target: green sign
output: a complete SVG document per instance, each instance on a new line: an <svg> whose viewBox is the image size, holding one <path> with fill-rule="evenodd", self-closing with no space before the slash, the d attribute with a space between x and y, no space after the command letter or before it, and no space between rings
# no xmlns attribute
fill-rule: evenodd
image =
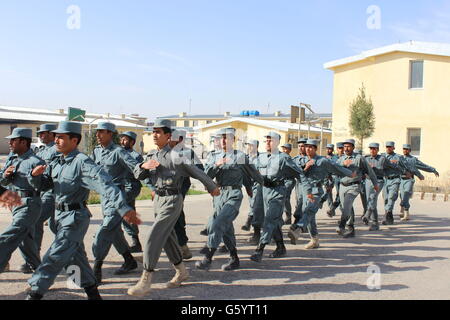
<svg viewBox="0 0 450 320"><path fill-rule="evenodd" d="M68 121L72 121L85 122L85 116L86 112L87 111L76 108L70 108L69 106L68 111Z"/></svg>

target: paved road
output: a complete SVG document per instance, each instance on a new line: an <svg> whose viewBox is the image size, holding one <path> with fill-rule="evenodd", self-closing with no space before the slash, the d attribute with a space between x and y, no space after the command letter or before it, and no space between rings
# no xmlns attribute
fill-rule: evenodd
<svg viewBox="0 0 450 320"><path fill-rule="evenodd" d="M270 260L267 256L260 265L248 260L255 247L245 244L249 234L239 230L246 218L249 203L245 197L240 215L235 223L242 269L234 272L225 273L220 270L220 266L227 261L227 255L217 254L210 272L194 270L194 262L200 258L198 252L206 239L198 234L211 211L211 198L207 195L187 197L186 207L190 245L194 252L194 258L187 265L191 272L191 279L180 289L165 289L163 284L172 277L174 272L163 252L154 280L154 290L146 299L337 299L450 299L450 254L449 250L450 230L449 219L450 203L413 199L412 221L406 224L400 223L390 227L383 227L380 233L370 233L358 222L357 238L349 240L340 239L334 232L338 218L328 219L324 210L318 213L321 249L307 252L302 246L307 242L306 236L301 245L287 245L288 255L285 259ZM112 249L104 266L105 284L100 287L104 299L136 299L126 295L127 288L137 281L143 268L140 264L138 272L124 276L112 276L113 271L122 263L121 257ZM17 271L22 262L20 254L17 250L11 260L12 272L0 274L0 299L24 299L28 276ZM67 289L65 275L60 275L45 299L84 299L84 291ZM101 220L101 213L98 206L91 206L93 217L85 242L89 259L93 259L91 248L93 237ZM141 237L148 233L153 221L153 207L151 201L141 201L136 205L145 220ZM374 264L381 272L381 290L371 290L366 285L370 276L367 268ZM3 209L0 213L0 230L4 230L11 217ZM52 239L51 233L46 230L44 248L48 247ZM359 199L356 200L356 212L361 212Z"/></svg>

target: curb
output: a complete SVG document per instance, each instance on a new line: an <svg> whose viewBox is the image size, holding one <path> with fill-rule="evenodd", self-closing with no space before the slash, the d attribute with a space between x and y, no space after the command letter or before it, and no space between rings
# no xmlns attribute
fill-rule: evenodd
<svg viewBox="0 0 450 320"><path fill-rule="evenodd" d="M448 202L450 197L449 198L449 194L437 193L416 192L414 192L414 193L414 197L415 197L421 200L428 200L437 201Z"/></svg>

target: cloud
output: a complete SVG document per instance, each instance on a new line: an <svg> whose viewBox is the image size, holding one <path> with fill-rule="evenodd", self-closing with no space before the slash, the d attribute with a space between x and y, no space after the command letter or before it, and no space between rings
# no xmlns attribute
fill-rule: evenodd
<svg viewBox="0 0 450 320"><path fill-rule="evenodd" d="M138 64L137 67L141 70L146 72L155 73L172 73L173 71L172 69L155 65L143 64Z"/></svg>
<svg viewBox="0 0 450 320"><path fill-rule="evenodd" d="M156 51L155 50L155 54L168 59L176 61L183 64L183 65L191 67L193 65L188 60L183 57L179 56L179 55L164 51L160 50Z"/></svg>
<svg viewBox="0 0 450 320"><path fill-rule="evenodd" d="M401 42L411 40L435 42L450 42L450 4L443 7L429 12L428 17L418 19L412 23L402 22L388 26L388 27Z"/></svg>

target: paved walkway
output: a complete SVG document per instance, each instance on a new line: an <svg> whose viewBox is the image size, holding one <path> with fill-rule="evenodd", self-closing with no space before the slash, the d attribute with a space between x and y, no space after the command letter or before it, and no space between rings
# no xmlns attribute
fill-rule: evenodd
<svg viewBox="0 0 450 320"><path fill-rule="evenodd" d="M300 246L287 245L288 257L273 261L266 256L275 246L269 246L262 264L256 264L248 259L255 247L245 244L249 234L240 230L248 210L248 198L244 199L240 214L235 223L242 269L234 272L222 272L219 267L227 261L227 255L217 254L209 272L195 270L194 262L202 257L197 253L207 238L198 235L211 211L211 197L206 195L188 197L185 203L190 244L195 257L187 265L191 273L191 279L180 289L165 289L164 284L173 276L174 272L163 252L154 280L154 290L146 299L343 299L450 299L450 241L450 226L449 222L450 202L412 199L412 221L382 228L381 232L371 233L358 221L357 238L348 240L340 239L334 232L339 217L330 220L322 209L317 216L322 248L312 251L303 250L303 245L309 240L305 237ZM104 265L105 284L100 287L104 299L136 299L126 295L127 288L137 281L142 270L141 263L138 272L123 276L114 276L112 272L121 265L122 259L113 248ZM17 250L11 260L12 272L0 274L0 299L23 299L28 286L26 280L30 277L17 271L23 260ZM67 289L66 275L60 275L45 299L84 299L84 291ZM149 231L153 220L153 206L151 201L140 201L136 206L146 223L141 227L142 241ZM93 259L91 248L93 237L101 220L101 212L99 206L91 206L93 217L85 242L89 259ZM0 210L0 230L4 230L12 218L5 210ZM44 249L48 248L53 237L47 228L44 240ZM366 285L377 286L376 278L380 279L381 290L372 290ZM356 199L356 210L358 217L361 211L360 200ZM370 270L380 271L379 277Z"/></svg>

